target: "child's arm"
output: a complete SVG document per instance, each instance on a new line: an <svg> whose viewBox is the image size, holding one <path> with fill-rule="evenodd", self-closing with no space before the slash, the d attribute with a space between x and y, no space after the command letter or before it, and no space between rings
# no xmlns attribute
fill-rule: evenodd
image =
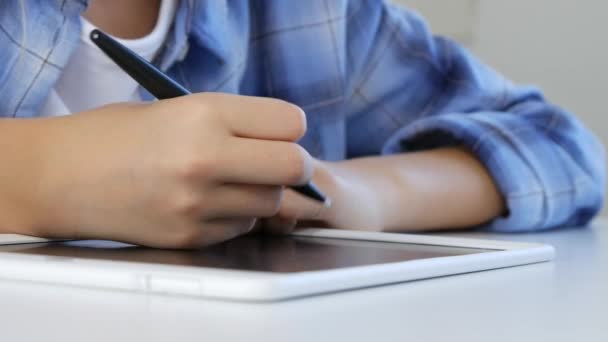
<svg viewBox="0 0 608 342"><path fill-rule="evenodd" d="M296 221L319 221L300 223L304 225L322 225L346 229L385 231L410 231L463 228L479 225L505 213L504 202L493 181L481 163L466 150L457 148L441 148L427 151L390 156L361 158L333 163L318 161L314 180L333 199L333 207L323 208L318 204L292 192L285 194L280 216L266 223L267 229L282 231L292 228Z"/></svg>
<svg viewBox="0 0 608 342"><path fill-rule="evenodd" d="M336 199L336 206L340 206L339 199L346 203L357 201L360 212L366 211L360 204L366 204L367 208L375 210L378 221L376 227L384 231L464 228L479 225L506 213L504 202L492 179L481 163L470 152L456 148L446 148L382 157L371 157L351 160L328 166L332 173L341 178L340 193L348 195ZM366 197L348 193L364 184L367 191ZM350 221L349 225L363 229L370 229L356 222ZM331 215L338 211L327 210L326 216L335 220Z"/></svg>
<svg viewBox="0 0 608 342"><path fill-rule="evenodd" d="M144 104L115 104L68 116L33 119L0 119L0 233L15 233L45 237L71 239L107 239L156 247L179 248L199 247L226 240L250 231L258 217L270 217L277 213L284 185L305 184L313 175L313 160L296 142L306 131L305 118L301 109L281 101L271 99L208 93L187 96Z"/></svg>
<svg viewBox="0 0 608 342"><path fill-rule="evenodd" d="M42 161L41 152L41 139L44 135L38 123L33 120L7 119L0 119L0 233L19 233L24 234L32 230L37 220L43 214L39 211L40 206L36 204L37 200L36 195L39 184Z"/></svg>
<svg viewBox="0 0 608 342"><path fill-rule="evenodd" d="M469 226L488 221L486 227L500 231L524 231L587 223L602 207L604 184L604 152L598 140L571 114L547 102L539 92L532 88L517 87L483 64L454 42L432 35L423 21L415 14L374 1L351 1L343 20L336 24L336 30L346 42L345 68L348 72L344 84L351 91L345 95L347 121L346 125L348 156L352 158L377 156L363 161L347 161L341 170L350 169L350 173L358 176L361 187L368 187L367 192L387 191L380 199L382 219L387 221L386 228L443 228ZM486 171L504 200L505 211L497 211L495 190L488 185ZM481 173L472 159L459 152L436 151L447 147L464 149L484 167ZM424 151L413 156L407 152ZM425 188L411 191L420 185Z"/></svg>

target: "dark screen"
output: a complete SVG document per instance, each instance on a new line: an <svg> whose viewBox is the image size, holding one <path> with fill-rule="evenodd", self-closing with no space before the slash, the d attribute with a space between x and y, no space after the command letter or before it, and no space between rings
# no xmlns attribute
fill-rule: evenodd
<svg viewBox="0 0 608 342"><path fill-rule="evenodd" d="M493 251L491 250L383 242L339 239L285 236L281 237L252 235L242 237L203 249L189 251L163 250L141 247L115 242L90 240L86 241L59 242L5 246L0 246L0 252L22 253L60 257L107 260L188 266L285 273L292 272L312 271L405 261L412 260L472 254Z"/></svg>

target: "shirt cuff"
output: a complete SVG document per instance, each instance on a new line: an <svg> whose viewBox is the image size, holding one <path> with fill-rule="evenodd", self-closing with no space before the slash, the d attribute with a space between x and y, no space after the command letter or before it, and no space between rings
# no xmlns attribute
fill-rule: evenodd
<svg viewBox="0 0 608 342"><path fill-rule="evenodd" d="M382 154L391 154L450 146L463 146L469 149L486 167L504 198L508 209L508 213L482 226L485 229L502 232L512 232L535 231L552 228L552 220L563 221L568 218L560 217L560 210L567 215L572 204L574 194L563 193L558 196L548 196L547 193L560 185L555 184L556 174L563 168L556 156L556 150L550 141L533 125L524 119L511 114L496 112L486 112L471 114L450 114L421 119L399 130L389 138L383 147Z"/></svg>

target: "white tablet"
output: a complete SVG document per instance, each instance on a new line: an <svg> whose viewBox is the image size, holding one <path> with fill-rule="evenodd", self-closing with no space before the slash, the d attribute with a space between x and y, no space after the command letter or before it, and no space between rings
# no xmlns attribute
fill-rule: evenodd
<svg viewBox="0 0 608 342"><path fill-rule="evenodd" d="M82 241L40 242L31 239L28 244L0 245L0 278L97 288L146 292L155 294L178 295L252 301L272 301L352 289L543 262L554 258L554 249L548 245L466 239L428 235L414 235L316 229L307 229L288 236L245 236L201 250L191 251L159 250L106 241Z"/></svg>

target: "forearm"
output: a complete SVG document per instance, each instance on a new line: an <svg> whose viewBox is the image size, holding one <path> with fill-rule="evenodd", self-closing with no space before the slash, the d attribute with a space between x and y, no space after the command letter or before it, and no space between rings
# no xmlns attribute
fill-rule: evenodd
<svg viewBox="0 0 608 342"><path fill-rule="evenodd" d="M401 231L466 228L484 223L504 213L506 209L503 200L492 179L481 163L467 151L456 148L445 148L414 153L356 159L336 163L331 166L345 185L359 184L360 188L367 189L363 195L371 197L377 213L379 229L390 231Z"/></svg>
<svg viewBox="0 0 608 342"><path fill-rule="evenodd" d="M17 233L26 234L30 233L36 224L37 213L33 212L36 192L39 179L36 175L41 172L41 141L40 133L42 135L41 122L36 120L12 119L0 119L0 233Z"/></svg>

